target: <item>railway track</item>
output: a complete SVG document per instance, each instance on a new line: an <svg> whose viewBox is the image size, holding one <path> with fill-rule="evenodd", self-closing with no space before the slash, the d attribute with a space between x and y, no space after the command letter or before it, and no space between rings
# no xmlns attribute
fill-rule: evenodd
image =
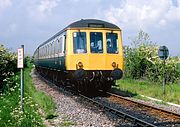
<svg viewBox="0 0 180 127"><path fill-rule="evenodd" d="M141 111L143 111L142 114L154 116L158 117L162 117L164 118L166 116L164 123L173 122L177 124L178 125L172 126L177 127L175 126L179 127L180 125L180 114L175 113L151 106L140 103L124 97L118 95L113 93L107 92L104 98L105 98L111 102L116 103L117 105L121 104L122 105L123 103L123 108L130 107L131 107L131 110ZM104 110L109 112L125 120L129 121L134 125L132 126L143 127L151 127L164 126L166 125L161 124L160 125L158 121L152 122L153 121L149 121L143 117L137 117L136 115L129 113L123 111L110 105L104 104L105 103L94 98L96 98L97 97L87 96L86 95L79 93L75 92L72 90L70 90L70 92L74 92L74 94L78 95L89 102L93 103L92 104L104 109ZM69 91L69 88L63 88L64 89ZM43 77L42 78L47 81L48 80ZM100 97L102 95L101 93ZM51 80L50 82L52 83ZM139 114L141 114L140 112ZM160 122L162 123L162 121ZM144 113L145 112L147 113ZM171 127L171 124L170 125Z"/></svg>
<svg viewBox="0 0 180 127"><path fill-rule="evenodd" d="M108 92L106 92L107 94L116 98L122 99L129 102L133 103L137 105L145 107L152 110L155 110L162 113L163 114L170 115L174 118L176 118L180 120L180 114L173 112L171 112L167 110L160 108L149 105L135 101L131 99L129 99L125 97L118 95L114 93Z"/></svg>
<svg viewBox="0 0 180 127"><path fill-rule="evenodd" d="M115 115L131 122L132 122L133 126L136 127L136 126L139 127L156 127L156 125L150 123L145 121L142 119L137 118L131 115L124 112L118 110L114 108L112 108L103 104L98 101L95 100L90 97L86 96L82 94L79 94L79 96L83 97L83 98L92 103L100 107L101 108L102 108L107 111L110 112Z"/></svg>
<svg viewBox="0 0 180 127"><path fill-rule="evenodd" d="M108 101L117 105L118 107L120 104L120 107L126 107L128 113L126 114L132 114L130 113L134 114L132 116L137 118L140 119L142 119L140 120L145 122L143 123L152 123L149 125L158 126L169 126L180 127L180 114L179 114L172 112L159 108L152 106L141 103L127 98L110 92L107 92L106 95L106 102L108 99ZM136 116L134 115L139 114ZM144 117L148 116L147 117L147 118ZM149 120L146 119L149 118ZM152 116L152 120L151 118ZM132 112L133 110L133 113ZM139 116L141 117L138 117ZM147 122L148 121L150 122Z"/></svg>

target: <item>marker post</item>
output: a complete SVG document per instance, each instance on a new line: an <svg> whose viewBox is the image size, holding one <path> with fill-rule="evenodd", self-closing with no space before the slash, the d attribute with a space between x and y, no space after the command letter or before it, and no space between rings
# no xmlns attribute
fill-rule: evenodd
<svg viewBox="0 0 180 127"><path fill-rule="evenodd" d="M18 64L17 62L17 67L21 69L21 106L20 104L21 108L21 111L24 111L24 69L23 71L24 67L24 45L21 45L21 48L18 49L18 62L17 60Z"/></svg>

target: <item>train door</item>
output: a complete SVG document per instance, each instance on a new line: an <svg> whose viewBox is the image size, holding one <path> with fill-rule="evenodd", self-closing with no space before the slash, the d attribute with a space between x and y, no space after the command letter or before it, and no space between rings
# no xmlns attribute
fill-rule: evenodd
<svg viewBox="0 0 180 127"><path fill-rule="evenodd" d="M61 66L64 71L65 69L65 61L66 47L66 33L64 32L62 36L62 43L63 41L62 46L62 60L61 58L62 61L61 62L62 66Z"/></svg>
<svg viewBox="0 0 180 127"><path fill-rule="evenodd" d="M59 56L58 52L59 40L57 37L54 41L54 68L58 69L58 60Z"/></svg>
<svg viewBox="0 0 180 127"><path fill-rule="evenodd" d="M63 33L59 36L59 45L58 46L59 50L57 51L59 51L58 55L59 67L57 67L61 70L64 70L65 64L65 49L66 35L67 34Z"/></svg>

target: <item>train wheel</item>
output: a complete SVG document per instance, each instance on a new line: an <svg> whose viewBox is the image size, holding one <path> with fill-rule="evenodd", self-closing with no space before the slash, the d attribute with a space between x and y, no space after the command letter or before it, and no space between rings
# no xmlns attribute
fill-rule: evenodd
<svg viewBox="0 0 180 127"><path fill-rule="evenodd" d="M90 86L89 80L84 80L84 82L83 93L88 94L89 90L89 86Z"/></svg>
<svg viewBox="0 0 180 127"><path fill-rule="evenodd" d="M77 81L77 88L78 92L82 92L83 90L82 83L83 85L82 81Z"/></svg>
<svg viewBox="0 0 180 127"><path fill-rule="evenodd" d="M105 92L110 91L112 86L114 83L114 81L107 81L103 87L102 90Z"/></svg>
<svg viewBox="0 0 180 127"><path fill-rule="evenodd" d="M88 82L85 80L80 80L82 81L77 81L77 88L78 92L85 93L89 92L88 91Z"/></svg>

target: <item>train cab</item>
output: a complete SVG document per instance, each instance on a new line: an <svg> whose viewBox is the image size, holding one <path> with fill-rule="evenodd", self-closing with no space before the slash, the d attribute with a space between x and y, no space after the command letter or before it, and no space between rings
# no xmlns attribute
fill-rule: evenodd
<svg viewBox="0 0 180 127"><path fill-rule="evenodd" d="M122 41L121 30L116 26L112 24L103 21L97 20L81 20L79 21L74 23L69 26L70 27L67 31L67 50L66 62L67 70L73 70L84 69L84 70L93 72L97 71L106 72L111 71L118 68L118 69L123 70L123 60ZM120 79L122 77L120 76L119 76ZM119 77L114 77L114 78L118 78Z"/></svg>

